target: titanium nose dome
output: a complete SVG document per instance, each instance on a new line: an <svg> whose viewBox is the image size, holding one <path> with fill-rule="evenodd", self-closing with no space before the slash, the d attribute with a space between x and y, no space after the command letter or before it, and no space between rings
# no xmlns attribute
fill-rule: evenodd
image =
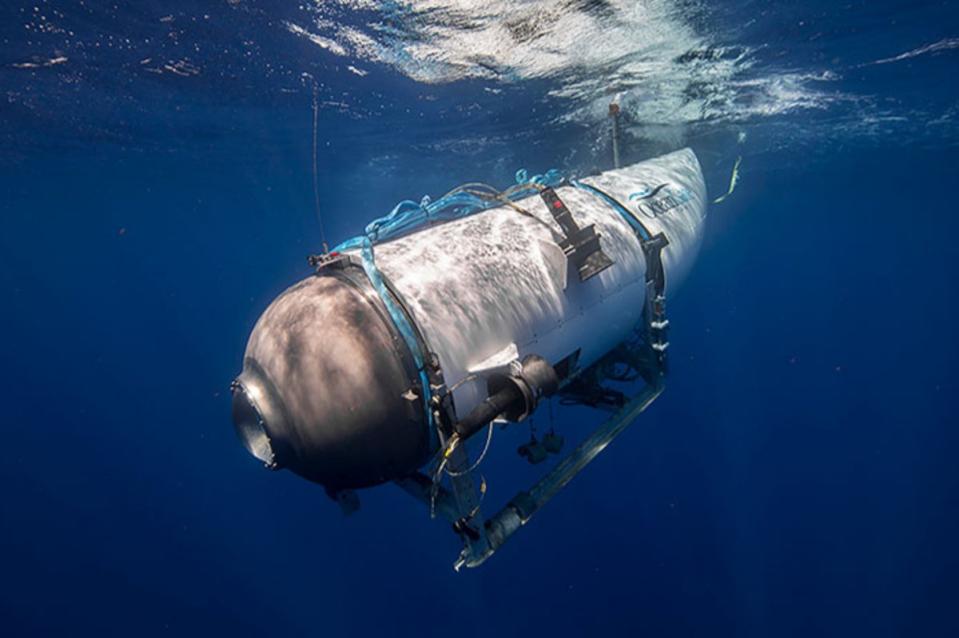
<svg viewBox="0 0 959 638"><path fill-rule="evenodd" d="M285 468L334 490L371 486L409 474L424 463L430 451L430 436L423 417L416 372L410 353L365 276L359 268L347 268L334 273L309 277L288 289L271 304L257 322L246 348L243 371L234 384L233 415L237 432L251 454L269 466Z"/></svg>

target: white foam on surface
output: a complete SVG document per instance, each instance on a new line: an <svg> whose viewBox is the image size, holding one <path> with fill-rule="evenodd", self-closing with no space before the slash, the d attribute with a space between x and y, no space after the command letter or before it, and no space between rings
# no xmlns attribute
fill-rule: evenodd
<svg viewBox="0 0 959 638"><path fill-rule="evenodd" d="M839 76L830 72L755 71L755 49L720 44L693 26L693 4L668 0L584 2L477 0L406 0L394 2L372 2L365 0L314 0L316 23L308 28L289 26L334 53L388 66L421 83L439 84L474 78L507 84L539 79L560 79L562 84L548 95L571 102L561 120L593 122L602 120L614 95L633 122L641 122L647 135L658 126L658 137L682 137L674 128L695 122L772 117L795 111L824 108L848 97L830 86Z"/></svg>

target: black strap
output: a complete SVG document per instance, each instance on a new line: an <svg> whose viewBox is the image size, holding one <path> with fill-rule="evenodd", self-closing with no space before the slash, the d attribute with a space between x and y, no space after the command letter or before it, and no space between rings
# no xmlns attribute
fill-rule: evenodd
<svg viewBox="0 0 959 638"><path fill-rule="evenodd" d="M540 191L540 195L554 219L561 227L565 237L560 245L567 257L577 268L581 282L585 281L598 274L615 263L602 251L600 244L600 236L596 233L594 224L581 228L576 222L568 208L552 188L547 187Z"/></svg>
<svg viewBox="0 0 959 638"><path fill-rule="evenodd" d="M644 253L646 264L646 281L653 283L655 292L659 295L663 295L665 290L665 273L662 260L662 250L670 243L663 232L662 232L640 243Z"/></svg>
<svg viewBox="0 0 959 638"><path fill-rule="evenodd" d="M553 217L561 227L566 237L569 238L578 234L581 230L568 208L555 191L554 189L548 187L540 191L540 195Z"/></svg>

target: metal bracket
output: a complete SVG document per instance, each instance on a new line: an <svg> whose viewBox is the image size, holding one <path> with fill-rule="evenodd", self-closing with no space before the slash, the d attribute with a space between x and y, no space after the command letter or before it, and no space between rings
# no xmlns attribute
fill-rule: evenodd
<svg viewBox="0 0 959 638"><path fill-rule="evenodd" d="M633 353L629 360L642 367L640 372L647 385L631 399L623 401L612 415L533 486L516 494L502 510L485 520L481 512L476 487L470 473L457 473L470 466L465 444L456 446L450 454L449 465L452 470L450 489L434 485L431 479L421 474L396 481L403 489L447 518L463 541L464 547L454 566L457 571L463 567L475 567L483 563L618 436L661 394L664 388L664 373L659 367L659 360L648 341L640 352Z"/></svg>
<svg viewBox="0 0 959 638"><path fill-rule="evenodd" d="M666 316L665 273L662 261L662 251L669 243L664 234L661 233L641 243L647 264L646 275L646 304L644 310L644 324L645 331L644 338L656 357L660 374L665 374L668 368L667 363L666 352L669 346L668 335L669 321Z"/></svg>
<svg viewBox="0 0 959 638"><path fill-rule="evenodd" d="M332 251L324 253L308 255L307 260L308 265L313 268L318 272L323 269L329 267L343 267L357 262L351 260L350 255L344 254L337 251Z"/></svg>
<svg viewBox="0 0 959 638"><path fill-rule="evenodd" d="M477 567L485 561L580 472L648 408L663 391L666 371L667 330L669 322L665 314L665 281L660 252L668 242L663 234L643 241L643 250L647 260L646 299L642 323L637 329L643 341L641 346L624 344L599 363L581 372L589 378L579 375L565 379L566 393L589 390L590 383L607 392L596 406L615 412L544 476L530 488L516 494L499 512L487 519L483 518L475 484L469 471L469 458L465 444L455 446L449 453L448 466L451 470L451 491L433 484L431 479L421 476L396 481L404 489L440 512L452 523L454 531L463 539L464 546L454 566L457 571L463 567ZM628 363L646 383L645 387L629 400L617 391L598 385L603 379L602 366L616 361Z"/></svg>
<svg viewBox="0 0 959 638"><path fill-rule="evenodd" d="M664 388L663 384L656 384L645 388L624 406L612 417L605 422L539 481L528 490L519 492L503 509L486 521L485 526L489 549L481 555L473 555L464 564L468 567L477 567L486 560L564 487L636 419L660 395Z"/></svg>
<svg viewBox="0 0 959 638"><path fill-rule="evenodd" d="M563 230L565 238L560 244L569 261L576 267L579 274L580 281L585 281L595 276L615 263L602 251L600 244L600 236L596 233L594 224L583 228L579 227L569 210L552 188L546 187L540 191L540 196L553 217Z"/></svg>

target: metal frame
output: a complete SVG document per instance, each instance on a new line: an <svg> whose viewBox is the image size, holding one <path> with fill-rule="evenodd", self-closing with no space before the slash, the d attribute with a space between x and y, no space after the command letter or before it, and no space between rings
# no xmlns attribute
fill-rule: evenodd
<svg viewBox="0 0 959 638"><path fill-rule="evenodd" d="M451 492L438 483L442 476L429 477L419 474L396 481L400 487L430 507L431 516L438 512L447 518L464 542L464 547L453 568L458 571L463 567L477 567L487 560L514 534L648 408L664 390L668 363L666 352L669 346L667 335L669 322L666 317L665 276L660 259L660 251L669 242L662 233L653 237L637 218L632 225L641 242L647 265L645 303L642 322L638 328L643 345L625 348L627 360L647 384L642 390L623 404L591 434L544 476L528 489L518 493L495 515L484 519L480 509L481 502L471 472L462 472L471 465L465 444L452 449L446 464L451 470ZM604 362L600 362L565 379L564 386L575 379L590 378L597 384L602 381L601 367ZM589 187L614 203L608 195ZM613 357L623 353L615 351L606 356ZM441 439L441 450L447 441Z"/></svg>
<svg viewBox="0 0 959 638"><path fill-rule="evenodd" d="M399 486L448 520L460 534L464 541L464 547L453 568L458 571L463 567L477 567L487 560L517 531L525 524L648 408L666 387L661 376L655 374L653 383L645 387L603 423L544 476L528 489L519 492L498 512L485 520L479 510L475 486L469 474L453 478L453 492L440 485L435 491L432 478L419 474L396 481ZM466 467L469 461L464 451L465 445L457 448L462 456L457 466ZM469 525L470 534L463 529L464 522Z"/></svg>
<svg viewBox="0 0 959 638"><path fill-rule="evenodd" d="M507 505L483 524L487 543L486 552L479 554L471 552L466 547L454 567L457 571L462 567L477 567L487 559L563 488L636 419L663 391L664 385L660 383L645 388L597 429L549 472L528 490L519 492Z"/></svg>
<svg viewBox="0 0 959 638"><path fill-rule="evenodd" d="M661 343L661 331L656 324L665 320L663 298L653 294L654 282L649 281L643 324L640 328L644 343L631 358L646 383L643 389L623 404L584 440L530 488L518 492L499 512L488 518L483 518L475 484L469 472L451 476L451 489L446 488L421 473L396 481L399 486L429 507L432 514L439 513L451 523L465 545L453 567L458 571L463 567L477 567L489 558L629 426L655 401L664 390L666 369L665 349L669 345ZM449 468L460 471L470 466L465 444L455 447L449 459ZM577 377L583 376L589 371L583 370Z"/></svg>

